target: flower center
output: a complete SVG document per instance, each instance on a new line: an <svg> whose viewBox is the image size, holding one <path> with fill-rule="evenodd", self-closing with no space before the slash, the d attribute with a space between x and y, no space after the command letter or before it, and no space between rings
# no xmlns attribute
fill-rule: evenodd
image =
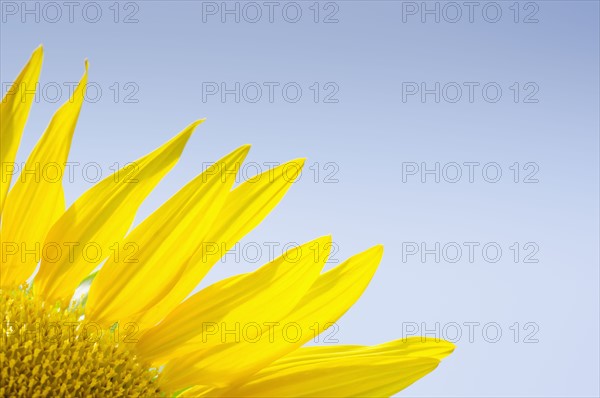
<svg viewBox="0 0 600 398"><path fill-rule="evenodd" d="M157 380L158 372L146 365L118 339L117 332L104 330L97 324L84 321L82 304L73 305L65 309L57 305L50 305L37 298L26 285L17 289L7 290L0 289L0 308L2 316L2 334L0 344L0 396L32 397L75 396L133 396L150 397L161 396Z"/></svg>

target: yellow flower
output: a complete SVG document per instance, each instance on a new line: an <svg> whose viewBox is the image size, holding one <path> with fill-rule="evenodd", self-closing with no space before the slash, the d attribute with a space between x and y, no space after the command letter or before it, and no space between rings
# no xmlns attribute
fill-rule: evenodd
<svg viewBox="0 0 600 398"><path fill-rule="evenodd" d="M255 271L223 280L187 297L222 255L267 216L299 175L304 160L294 160L232 188L236 174L249 149L248 145L231 152L189 183L130 232L136 211L144 199L178 160L187 140L202 120L191 124L163 146L96 184L66 209L61 178L84 97L88 67L72 97L58 110L9 190L15 157L33 99L32 90L38 81L44 51L37 49L1 103L1 144L2 184L0 192L2 257L0 287L2 330L0 396L191 396L276 397L391 396L433 370L454 349L451 343L412 337L375 346L303 346L336 322L364 292L380 261L383 250L379 245L354 256L327 272L322 272L332 243L328 235L292 249ZM73 296L82 283L90 289L81 299Z"/></svg>

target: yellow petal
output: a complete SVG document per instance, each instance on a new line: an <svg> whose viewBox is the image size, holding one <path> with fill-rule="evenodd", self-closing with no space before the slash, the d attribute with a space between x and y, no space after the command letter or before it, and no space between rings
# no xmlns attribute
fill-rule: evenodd
<svg viewBox="0 0 600 398"><path fill-rule="evenodd" d="M453 343L434 337L416 336L399 339L374 346L348 345L314 346L310 347L303 347L295 351L276 361L267 368L271 371L276 371L298 361L320 361L324 359L333 359L336 357L363 356L377 356L386 355L420 357L429 357L441 360L445 358L451 354L455 347Z"/></svg>
<svg viewBox="0 0 600 398"><path fill-rule="evenodd" d="M143 222L119 244L119 251L103 265L91 287L86 306L86 316L109 327L115 322L125 320L138 313L149 309L175 285L184 271L189 260L201 246L215 219L221 210L234 182L236 174L250 147L246 145L238 149L217 162L189 183Z"/></svg>
<svg viewBox="0 0 600 398"><path fill-rule="evenodd" d="M295 309L287 316L288 320L297 322L318 334L322 332L349 310L365 291L376 271L383 255L383 245L377 245L351 257L341 264L320 276L316 282ZM310 334L306 333L306 342Z"/></svg>
<svg viewBox="0 0 600 398"><path fill-rule="evenodd" d="M211 228L202 249L190 260L189 264L180 280L160 302L136 320L141 330L154 325L160 321L189 295L215 263L238 241L260 223L280 201L298 176L304 164L304 159L296 159L258 175L240 185L230 193L222 210Z"/></svg>
<svg viewBox="0 0 600 398"><path fill-rule="evenodd" d="M114 245L122 240L133 222L136 211L146 197L178 160L188 139L201 120L190 125L175 137L158 149L103 180L83 194L52 227L47 236L45 245L53 244L63 249L55 257L42 257L40 268L34 282L35 294L40 294L48 301L69 300L80 282L103 260L115 249Z"/></svg>
<svg viewBox="0 0 600 398"><path fill-rule="evenodd" d="M138 352L144 359L154 361L158 364L165 361L199 349L206 350L213 346L236 341L236 332L224 335L215 331L221 328L237 330L252 339L267 330L266 323L281 319L295 307L318 277L329 255L331 244L331 237L325 236L290 250L281 256L252 273L227 279L202 290L182 303L161 323L147 332L138 342ZM242 339L240 344L253 342Z"/></svg>
<svg viewBox="0 0 600 398"><path fill-rule="evenodd" d="M400 340L373 347L347 346L303 348L275 362L270 366L260 371L239 387L220 392L219 396L255 397L388 397L407 387L436 368L441 358L451 353L454 347L450 342L423 341L419 338L406 341ZM213 390L208 396L217 396Z"/></svg>
<svg viewBox="0 0 600 398"><path fill-rule="evenodd" d="M277 359L293 351L310 340L327 328L349 309L364 291L380 262L383 250L381 246L376 246L366 251L354 256L342 264L320 276L294 308L287 315L268 321L275 323L256 340L240 339L240 343L228 343L188 352L177 358L171 360L164 368L166 383L178 387L189 385L211 385L221 387L228 385L233 380L244 378L258 371ZM225 327L232 329L233 325L219 325L221 332Z"/></svg>
<svg viewBox="0 0 600 398"><path fill-rule="evenodd" d="M21 174L8 194L2 216L2 244L4 249L16 250L16 254L3 256L2 277L2 285L17 285L23 283L32 274L45 251L42 244L49 229L65 210L64 196L62 181L73 135L82 105L86 86L88 65L86 60L85 72L72 97L56 112L46 130L30 155Z"/></svg>
<svg viewBox="0 0 600 398"><path fill-rule="evenodd" d="M186 390L177 397L184 398L196 398L201 397L220 396L218 395L213 395L214 387L208 386L195 386Z"/></svg>
<svg viewBox="0 0 600 398"><path fill-rule="evenodd" d="M26 65L5 95L0 106L0 160L2 168L1 174L0 203L0 213L3 208L12 177L12 168L32 103L34 99L43 60L43 48L40 46L34 51Z"/></svg>

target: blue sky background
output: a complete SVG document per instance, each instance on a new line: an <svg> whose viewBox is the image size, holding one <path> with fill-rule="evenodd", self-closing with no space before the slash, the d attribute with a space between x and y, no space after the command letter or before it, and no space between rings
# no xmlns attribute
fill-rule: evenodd
<svg viewBox="0 0 600 398"><path fill-rule="evenodd" d="M242 144L253 143L245 172L250 176L267 163L307 156L307 168L279 208L240 244L241 261L230 256L212 272L203 284L253 269L270 259L266 242L277 242L276 255L287 242L304 242L324 234L333 234L339 261L378 242L386 245L382 266L361 300L340 322L335 337L340 343L374 344L398 338L416 324L421 334L440 325L436 335L456 339L457 351L432 374L399 395L408 396L599 396L598 154L599 150L599 6L597 1L474 2L471 17L465 3L381 1L275 2L271 21L265 3L226 2L229 11L238 7L239 15L223 13L223 1L76 2L72 15L63 3L1 1L0 62L3 95L33 49L41 43L46 47L39 102L33 108L18 158L23 161L59 104L68 98L67 84L80 78L86 56L90 61L90 80L97 90L83 107L70 161L95 164L85 179L79 167L65 189L70 203L88 187L97 167L107 176L112 164L132 161L152 150L197 118L208 117L191 140L179 164L142 206L140 220L211 162ZM207 95L207 88L233 88L240 82L239 103L233 95ZM439 184L421 169L434 169L439 162ZM439 263L433 253L421 258L421 249L434 249L439 241ZM470 183L467 162L478 162ZM439 82L439 91L421 96L422 89L434 89ZM262 87L262 97L254 102L256 86ZM275 87L271 102L265 82ZM478 322L471 339L468 324ZM475 247L471 262L467 246ZM294 102L297 86L303 94Z"/></svg>

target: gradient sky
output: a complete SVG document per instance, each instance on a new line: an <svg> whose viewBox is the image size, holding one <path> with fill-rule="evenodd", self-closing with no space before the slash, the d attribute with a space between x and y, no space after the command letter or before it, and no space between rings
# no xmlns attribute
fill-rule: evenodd
<svg viewBox="0 0 600 398"><path fill-rule="evenodd" d="M599 173L599 5L597 1L473 2L411 2L393 1L275 2L271 9L263 3L182 1L78 2L70 9L61 1L54 3L1 1L0 56L2 93L40 42L46 49L38 103L33 108L18 158L23 161L61 101L68 99L68 86L82 75L84 58L90 59L90 80L95 85L81 115L69 160L80 163L65 188L69 203L90 186L96 169L106 176L115 163L122 165L152 150L198 117L208 118L189 143L179 164L142 206L139 221L210 163L241 144L253 144L244 173L250 176L274 163L307 156L307 169L278 209L241 243L237 257L229 256L202 284L252 269L269 260L269 244L278 255L288 242L301 243L330 232L336 244L335 259L341 260L378 242L386 246L380 270L359 303L339 321L335 337L340 343L377 344L417 331L457 340L457 351L434 372L399 395L420 397L599 396L599 353L598 190Z"/></svg>

